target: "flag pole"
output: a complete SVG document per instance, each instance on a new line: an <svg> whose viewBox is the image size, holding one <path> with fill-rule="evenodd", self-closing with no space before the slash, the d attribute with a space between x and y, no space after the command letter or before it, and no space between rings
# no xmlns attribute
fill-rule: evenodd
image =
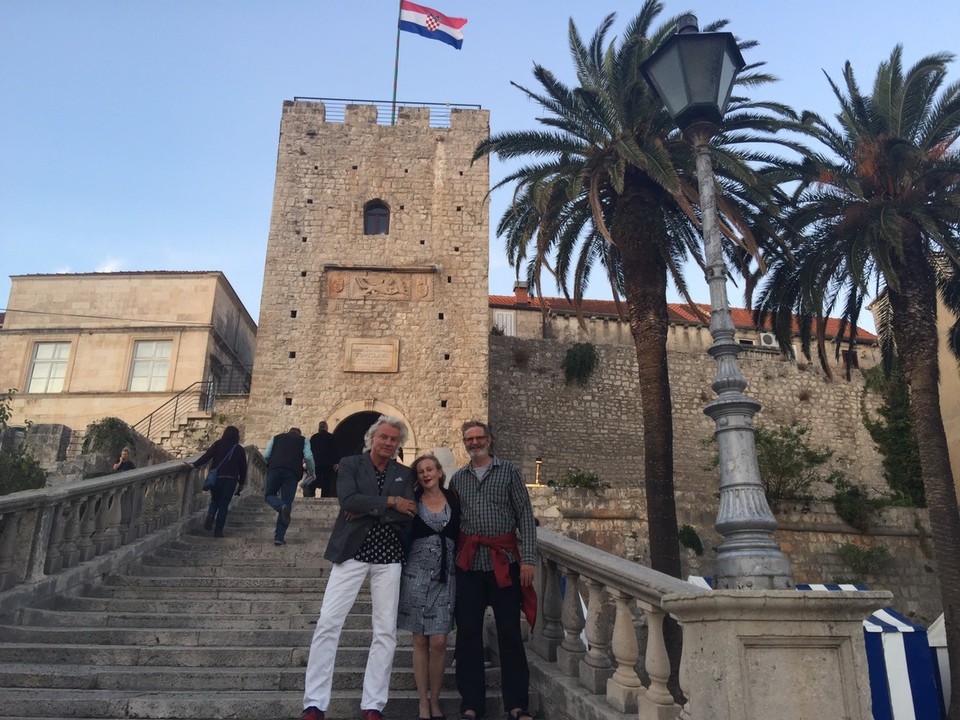
<svg viewBox="0 0 960 720"><path fill-rule="evenodd" d="M395 60L395 67L393 87L393 94L391 110L391 125L395 125L396 121L396 105L398 78L399 57L400 43L400 19L402 11L402 0L398 1L398 11L397 34Z"/></svg>

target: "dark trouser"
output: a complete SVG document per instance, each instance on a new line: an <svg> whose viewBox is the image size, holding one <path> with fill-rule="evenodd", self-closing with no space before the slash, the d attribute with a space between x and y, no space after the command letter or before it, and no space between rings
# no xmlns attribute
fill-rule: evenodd
<svg viewBox="0 0 960 720"><path fill-rule="evenodd" d="M238 483L238 477L222 477L218 475L214 487L211 491L211 501L208 510L208 515L215 517L214 533L218 535L222 534L227 516L229 505L234 494Z"/></svg>
<svg viewBox="0 0 960 720"><path fill-rule="evenodd" d="M317 487L323 497L336 497L336 472L332 466L318 467L317 468Z"/></svg>
<svg viewBox="0 0 960 720"><path fill-rule="evenodd" d="M336 497L336 474L332 466L324 467L317 466L314 480L310 483L303 487L303 497L314 497L319 493L323 497Z"/></svg>
<svg viewBox="0 0 960 720"><path fill-rule="evenodd" d="M457 687L461 698L461 713L472 709L478 717L484 715L486 694L483 641L483 623L485 610L488 605L492 607L497 631L501 670L503 705L508 712L514 708L528 708L529 671L520 629L521 598L518 565L514 562L510 566L512 585L505 588L498 587L492 571L457 571L456 602L455 612L457 629L455 650Z"/></svg>
<svg viewBox="0 0 960 720"><path fill-rule="evenodd" d="M268 470L264 492L265 500L278 514L275 531L275 540L284 540L287 527L281 522L280 511L283 505L292 506L296 493L298 483L300 479L300 474L290 469L277 467Z"/></svg>

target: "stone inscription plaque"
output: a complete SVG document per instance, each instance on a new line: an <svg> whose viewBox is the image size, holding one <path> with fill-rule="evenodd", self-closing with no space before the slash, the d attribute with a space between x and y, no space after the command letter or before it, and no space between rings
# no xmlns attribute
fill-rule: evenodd
<svg viewBox="0 0 960 720"><path fill-rule="evenodd" d="M385 271L343 270L329 270L327 287L329 299L364 299L394 301L431 301L433 294L433 275L426 273L405 273Z"/></svg>
<svg viewBox="0 0 960 720"><path fill-rule="evenodd" d="M345 345L344 362L344 371L348 372L385 373L394 373L399 371L399 339L382 339L348 338Z"/></svg>

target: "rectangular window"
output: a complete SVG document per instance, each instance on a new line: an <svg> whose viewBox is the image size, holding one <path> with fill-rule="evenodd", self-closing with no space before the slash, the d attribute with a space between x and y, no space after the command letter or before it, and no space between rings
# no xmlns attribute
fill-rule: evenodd
<svg viewBox="0 0 960 720"><path fill-rule="evenodd" d="M501 330L503 335L512 337L516 335L515 322L515 313L512 311L500 311L494 310L494 325Z"/></svg>
<svg viewBox="0 0 960 720"><path fill-rule="evenodd" d="M55 393L62 392L66 375L67 365L70 349L70 342L40 342L35 345L27 388L28 393Z"/></svg>
<svg viewBox="0 0 960 720"><path fill-rule="evenodd" d="M160 391L166 390L170 359L172 348L172 341L168 340L158 341L137 341L135 345L129 390L133 392Z"/></svg>

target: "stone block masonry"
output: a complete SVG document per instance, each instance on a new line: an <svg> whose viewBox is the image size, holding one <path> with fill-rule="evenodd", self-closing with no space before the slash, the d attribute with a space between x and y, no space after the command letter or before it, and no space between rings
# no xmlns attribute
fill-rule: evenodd
<svg viewBox="0 0 960 720"><path fill-rule="evenodd" d="M488 162L470 163L475 146L489 135L489 113L481 110L451 110L449 128L431 128L428 108L401 108L396 126L377 125L375 106L347 106L343 123L327 122L324 103L298 100L284 103L251 398L246 419L247 438L262 447L273 434L297 425L310 434L319 420L327 420L332 429L359 413L385 413L402 416L412 430L403 457L436 447L460 448L459 425L465 418L487 415ZM389 228L385 234L365 234L364 211L374 201L388 208Z"/></svg>

